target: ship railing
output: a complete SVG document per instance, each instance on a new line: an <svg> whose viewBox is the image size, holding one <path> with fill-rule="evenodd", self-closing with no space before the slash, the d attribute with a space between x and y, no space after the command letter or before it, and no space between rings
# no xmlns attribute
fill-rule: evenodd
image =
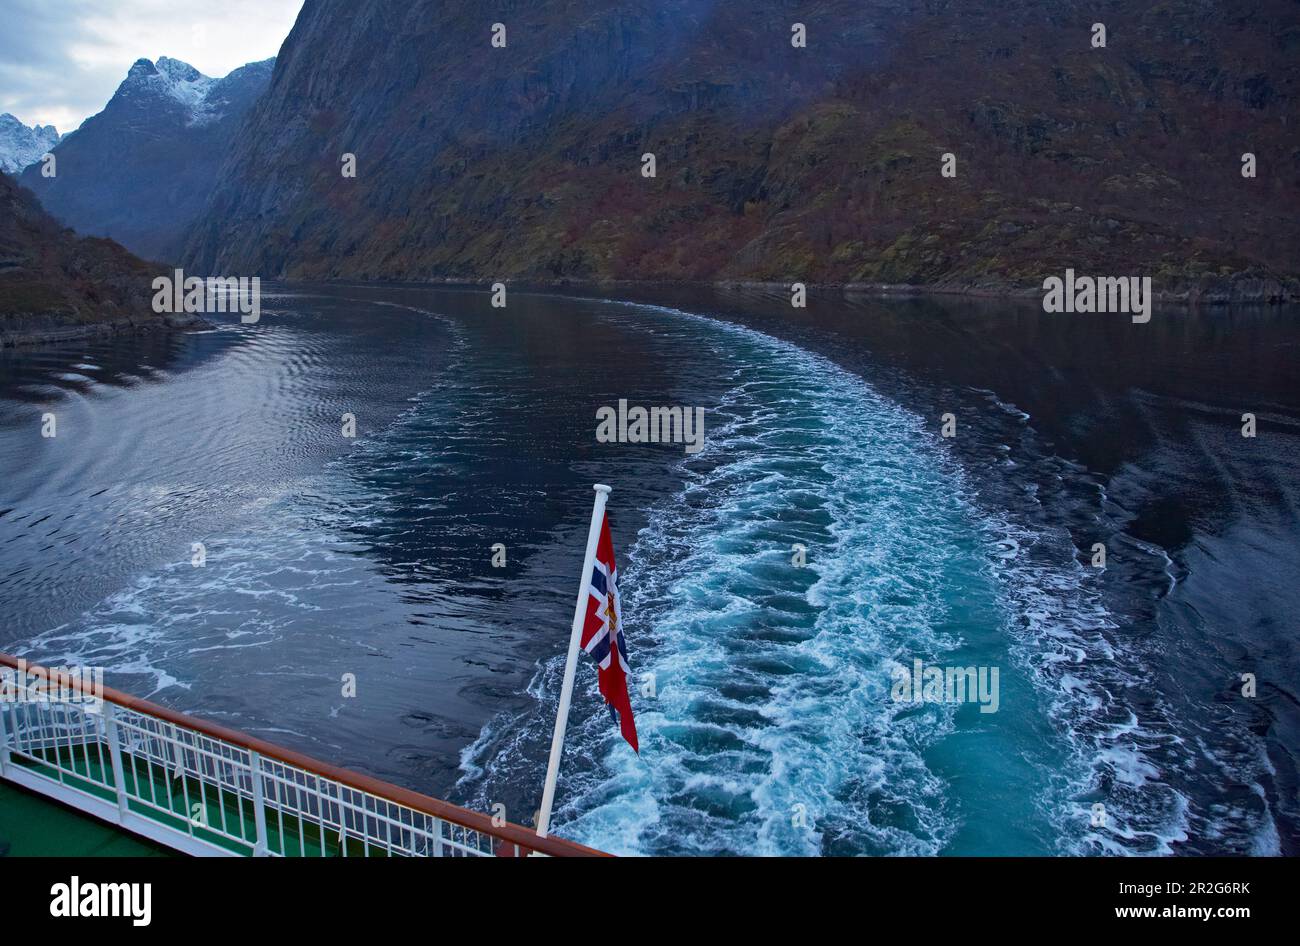
<svg viewBox="0 0 1300 946"><path fill-rule="evenodd" d="M602 853L560 838L542 838L526 828L305 756L268 742L105 687L90 692L77 678L27 664L0 652L0 777L178 850L197 855L285 856L593 856ZM56 682L71 686L81 698L52 700Z"/></svg>

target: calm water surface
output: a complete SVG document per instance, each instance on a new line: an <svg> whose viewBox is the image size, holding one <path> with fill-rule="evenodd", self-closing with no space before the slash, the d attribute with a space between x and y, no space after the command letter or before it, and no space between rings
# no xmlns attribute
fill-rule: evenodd
<svg viewBox="0 0 1300 946"><path fill-rule="evenodd" d="M279 287L255 327L226 322L207 333L89 342L0 354L0 648L35 660L105 665L110 684L423 791L527 821L538 799L593 483L608 482L635 671L653 675L654 695L634 694L644 751L638 760L616 737L584 665L561 786L557 832L621 853L1296 853L1300 576L1300 392L1294 379L1300 321L1292 311L1158 311L1151 322L1044 315L1029 304L814 298L806 312L764 292L659 291L620 301L513 291L504 313L473 290L338 285ZM705 407L707 448L595 443L595 410L618 402ZM891 670L919 658L928 664L1000 668L999 710L890 701ZM1258 415L1259 437L1240 437L1244 411ZM956 415L957 437L938 437L941 414ZM1240 696L1240 674L1256 674L1258 696ZM58 436L40 437L42 413L57 415ZM808 547L807 568L790 566L792 544ZM1107 568L1090 567L1095 542L1107 545ZM357 698L341 696L343 674L357 675ZM507 566L492 568L492 544L506 545ZM346 413L356 416L357 438L340 435Z"/></svg>

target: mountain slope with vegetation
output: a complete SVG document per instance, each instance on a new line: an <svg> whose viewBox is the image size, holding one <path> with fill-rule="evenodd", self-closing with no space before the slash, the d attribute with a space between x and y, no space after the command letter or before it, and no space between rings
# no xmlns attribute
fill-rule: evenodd
<svg viewBox="0 0 1300 946"><path fill-rule="evenodd" d="M151 280L159 274L159 267L137 258L111 239L80 238L48 216L31 193L0 173L0 346L61 340L105 332L166 327L183 327L198 321L192 317L159 316L152 311Z"/></svg>
<svg viewBox="0 0 1300 946"><path fill-rule="evenodd" d="M1276 298L1292 290L1300 263L1300 152L1293 126L1300 70L1300 27L1292 0L1134 4L1112 0L827 0L811 3L668 0L660 2L400 0L308 0L188 242L184 258L194 270L302 278L716 280L892 284L993 292L1039 291L1044 276L1064 271L1153 276L1156 291L1214 298ZM356 154L357 178L340 175L343 154ZM795 22L806 25L807 49L790 43ZM1240 173L1245 152L1256 155L1257 178ZM644 153L655 154L657 176L641 176ZM956 158L956 178L940 175L945 152ZM1106 48L1093 47L1094 22L1106 25ZM490 43L497 21L507 27L504 49Z"/></svg>

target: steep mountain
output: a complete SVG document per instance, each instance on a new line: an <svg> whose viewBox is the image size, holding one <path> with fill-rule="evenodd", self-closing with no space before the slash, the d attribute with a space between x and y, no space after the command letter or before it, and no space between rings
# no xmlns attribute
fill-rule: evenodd
<svg viewBox="0 0 1300 946"><path fill-rule="evenodd" d="M36 162L58 142L60 137L55 126L36 126L29 128L8 112L0 115L0 171L13 174Z"/></svg>
<svg viewBox="0 0 1300 946"><path fill-rule="evenodd" d="M208 78L186 63L162 57L155 63L138 59L103 111L93 117L51 151L57 159L57 177L45 179L37 166L29 169L20 179L60 221L82 233L110 237L148 258L171 259L178 255L185 234L207 200L216 175L248 111L270 82L273 60L246 65L222 79Z"/></svg>
<svg viewBox="0 0 1300 946"><path fill-rule="evenodd" d="M152 312L152 279L159 274L158 268L137 258L110 239L80 238L60 225L41 208L34 196L5 174L0 174L0 347L21 343L60 340L94 332L167 326L178 327L199 322L193 317L158 316Z"/></svg>
<svg viewBox="0 0 1300 946"><path fill-rule="evenodd" d="M1039 291L1045 275L1064 271L1152 275L1157 291L1274 298L1300 265L1300 158L1294 126L1300 69L1300 23L1293 0L1230 0L1137 4L1122 0L660 0L473 0L308 0L280 53L270 89L249 117L185 251L194 270L297 277L731 279L926 285L970 290ZM340 175L342 154L356 154L356 179ZM656 155L656 177L642 177L642 154ZM956 155L956 178L940 174L945 152ZM1245 152L1256 155L1257 177L1242 176ZM792 44L794 22L806 26L807 48ZM506 26L506 47L491 44L495 22ZM1094 46L1094 22L1106 25L1106 45Z"/></svg>

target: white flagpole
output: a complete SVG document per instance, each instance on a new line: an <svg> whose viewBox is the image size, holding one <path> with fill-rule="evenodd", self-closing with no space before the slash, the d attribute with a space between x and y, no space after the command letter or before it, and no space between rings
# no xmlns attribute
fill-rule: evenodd
<svg viewBox="0 0 1300 946"><path fill-rule="evenodd" d="M592 486L596 493L578 595L575 608L562 686L536 833L541 837L547 836L567 724L576 671L577 657L580 647L582 629L585 622L591 576L596 555L604 510L611 487L599 484Z"/></svg>

